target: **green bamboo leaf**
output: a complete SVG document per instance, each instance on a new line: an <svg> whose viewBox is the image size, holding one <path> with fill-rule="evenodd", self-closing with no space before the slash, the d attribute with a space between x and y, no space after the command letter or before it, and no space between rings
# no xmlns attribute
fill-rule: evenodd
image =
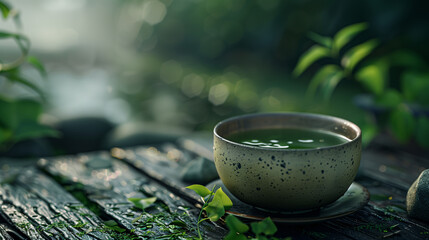
<svg viewBox="0 0 429 240"><path fill-rule="evenodd" d="M328 48L317 45L315 45L312 47L302 55L298 61L298 63L293 72L293 76L298 76L302 74L308 67L316 61L322 58L329 57L330 55L330 51Z"/></svg>
<svg viewBox="0 0 429 240"><path fill-rule="evenodd" d="M329 37L323 36L313 32L310 32L306 35L308 35L308 37L317 43L321 44L321 45L326 47L331 49L333 40Z"/></svg>
<svg viewBox="0 0 429 240"><path fill-rule="evenodd" d="M187 186L186 188L190 189L194 191L200 196L204 198L205 197L211 194L212 192L204 186L198 184L194 184L194 185Z"/></svg>
<svg viewBox="0 0 429 240"><path fill-rule="evenodd" d="M356 79L360 82L371 92L376 95L381 95L384 90L385 85L385 81L387 77L387 68L388 68L387 64L383 61L379 61L379 62L372 64L366 66L359 69L356 73Z"/></svg>
<svg viewBox="0 0 429 240"><path fill-rule="evenodd" d="M0 38L13 38L17 37L17 34L8 32L0 31Z"/></svg>
<svg viewBox="0 0 429 240"><path fill-rule="evenodd" d="M2 31L0 31L0 38L14 38L16 42L20 48L23 53L28 53L30 45L30 40L25 36L21 34L14 33Z"/></svg>
<svg viewBox="0 0 429 240"><path fill-rule="evenodd" d="M342 70L342 69L336 65L330 64L326 65L319 70L318 71L313 77L310 82L307 92L308 97L309 96L313 96L316 92L317 88L326 81L331 78L335 75L343 71Z"/></svg>
<svg viewBox="0 0 429 240"><path fill-rule="evenodd" d="M45 100L45 96L44 94L39 87L27 80L19 76L15 75L7 75L7 79L11 80L12 82L16 82L21 84L31 89L35 92L44 100Z"/></svg>
<svg viewBox="0 0 429 240"><path fill-rule="evenodd" d="M378 40L373 39L354 47L344 54L344 56L341 61L342 66L348 71L352 71L357 64L363 59L369 55L378 44Z"/></svg>
<svg viewBox="0 0 429 240"><path fill-rule="evenodd" d="M38 70L41 75L45 77L47 74L45 69L43 65L36 57L32 56L28 56L27 58L27 62L29 63Z"/></svg>
<svg viewBox="0 0 429 240"><path fill-rule="evenodd" d="M411 112L408 107L404 105L400 105L390 114L389 119L389 123L390 129L397 140L403 143L405 143L410 140L414 132L415 126L415 121Z"/></svg>
<svg viewBox="0 0 429 240"><path fill-rule="evenodd" d="M330 98L334 90L339 83L344 77L344 73L341 71L340 71L328 76L326 80L321 84L321 92L324 99L327 100Z"/></svg>
<svg viewBox="0 0 429 240"><path fill-rule="evenodd" d="M429 119L426 117L420 117L417 119L416 130L416 139L418 144L422 147L429 149Z"/></svg>
<svg viewBox="0 0 429 240"><path fill-rule="evenodd" d="M251 224L252 232L256 234L256 235L263 234L267 236L269 236L274 235L277 231L278 230L276 226L272 221L270 217L269 217L259 222L252 222Z"/></svg>
<svg viewBox="0 0 429 240"><path fill-rule="evenodd" d="M204 209L206 212L209 219L214 222L219 220L225 213L224 205L223 204L223 200L221 195L222 194L218 192L220 191L216 191L213 198L209 203Z"/></svg>
<svg viewBox="0 0 429 240"><path fill-rule="evenodd" d="M18 34L16 34L15 40L17 44L20 48L23 54L26 55L28 54L30 47L30 41L26 36Z"/></svg>
<svg viewBox="0 0 429 240"><path fill-rule="evenodd" d="M4 2L0 2L0 9L2 13L4 19L6 19L9 15L10 11L10 7L5 3Z"/></svg>
<svg viewBox="0 0 429 240"><path fill-rule="evenodd" d="M368 27L367 23L358 23L346 27L342 29L334 36L333 41L333 47L335 52L338 53L341 49L343 47L348 43L359 33L363 31Z"/></svg>
<svg viewBox="0 0 429 240"><path fill-rule="evenodd" d="M149 207L154 203L155 203L157 199L156 197L152 197L150 198L128 198L127 200L133 203L135 207L140 209L143 210L144 210Z"/></svg>

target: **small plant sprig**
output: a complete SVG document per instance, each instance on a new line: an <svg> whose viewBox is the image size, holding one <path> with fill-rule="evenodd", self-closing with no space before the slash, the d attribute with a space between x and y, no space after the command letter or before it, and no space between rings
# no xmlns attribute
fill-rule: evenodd
<svg viewBox="0 0 429 240"><path fill-rule="evenodd" d="M225 213L225 211L231 208L233 204L230 198L223 192L222 188L218 188L215 192L214 190L216 186L211 190L201 185L196 184L186 187L192 190L202 197L204 204L199 214L197 225L197 229L200 240L202 237L199 227L200 223L207 220L218 221ZM230 231L224 239L225 240L245 240L249 239L258 240L281 240L272 236L277 232L278 229L269 217L261 221L249 223L251 227L241 221L236 217L232 215L228 215L225 220L226 224ZM250 228L255 238L248 238L245 234L249 232ZM203 210L207 213L207 218L202 218ZM292 240L289 237L282 240Z"/></svg>
<svg viewBox="0 0 429 240"><path fill-rule="evenodd" d="M210 220L214 222L219 220L225 213L225 211L231 208L233 204L230 198L223 192L222 188L219 188L214 192L215 186L210 190L204 186L196 184L193 185L186 187L194 191L198 194L198 195L202 197L204 203L202 208L199 214L197 222L197 230L199 239L203 239L202 238L201 232L199 227L201 223L205 221ZM203 214L204 210L208 216L206 218L202 218Z"/></svg>

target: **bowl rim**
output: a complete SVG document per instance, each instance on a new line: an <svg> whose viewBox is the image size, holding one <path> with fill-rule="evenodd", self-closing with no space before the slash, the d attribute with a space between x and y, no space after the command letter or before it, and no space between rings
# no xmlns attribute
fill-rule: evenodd
<svg viewBox="0 0 429 240"><path fill-rule="evenodd" d="M271 151L282 152L302 152L317 151L336 148L354 143L361 140L362 133L360 128L354 123L348 120L341 118L333 116L322 114L311 113L299 112L270 112L268 113L256 113L240 115L228 118L217 123L213 130L214 137L233 145L238 146L245 148L273 152ZM219 135L217 131L223 124L234 121L239 119L255 117L268 117L271 116L300 116L318 118L322 118L336 122L345 122L350 127L357 132L356 137L346 142L339 144L321 147L314 148L300 149L278 148L266 148L238 143L227 139Z"/></svg>

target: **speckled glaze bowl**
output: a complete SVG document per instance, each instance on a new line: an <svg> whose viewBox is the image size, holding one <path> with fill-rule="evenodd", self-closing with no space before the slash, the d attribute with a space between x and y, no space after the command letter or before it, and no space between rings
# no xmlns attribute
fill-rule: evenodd
<svg viewBox="0 0 429 240"><path fill-rule="evenodd" d="M361 131L358 126L346 120L330 116L302 113L269 113L247 115L231 118L217 124L214 129L214 158L217 171L222 181L229 191L240 200L253 206L276 211L298 211L315 209L333 202L345 193L353 181L357 173L361 157ZM228 135L238 132L266 128L299 128L332 132L348 138L349 142L331 146L311 149L285 149L265 148L237 143L226 139Z"/></svg>

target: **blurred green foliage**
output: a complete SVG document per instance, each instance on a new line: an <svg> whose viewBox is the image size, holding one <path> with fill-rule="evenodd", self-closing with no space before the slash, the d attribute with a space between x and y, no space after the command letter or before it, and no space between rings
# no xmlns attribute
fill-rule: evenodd
<svg viewBox="0 0 429 240"><path fill-rule="evenodd" d="M16 143L24 140L47 136L56 136L59 134L52 129L39 123L38 119L42 112L42 105L41 101L33 99L10 99L4 96L0 96L0 151L6 151ZM40 88L30 81L24 78L20 72L20 68L24 63L28 63L34 66L42 75L46 74L44 67L38 59L33 56L29 56L30 44L29 39L22 34L0 31L0 39L13 39L22 54L16 60L9 62L4 62L0 60L0 81L8 81L12 84L18 84L29 88L38 94L43 102L44 100L44 95ZM17 27L20 28L19 12L11 8L9 4L0 0L0 7L3 18L5 21L12 19Z"/></svg>
<svg viewBox="0 0 429 240"><path fill-rule="evenodd" d="M429 77L428 64L418 55L410 51L403 49L377 56L366 61L362 61L372 53L379 41L374 39L368 40L355 46L351 46L340 55L341 48L346 45L359 33L368 28L366 23L358 23L346 27L340 30L332 38L312 33L308 36L317 43L301 56L294 71L295 76L299 76L314 63L323 58L332 58L336 63L328 63L321 67L313 76L308 88L309 95L313 96L318 88L322 91L325 101L329 99L334 89L342 79L352 79L358 81L371 95L373 108L382 109L385 121L372 121L370 126L363 127L364 145L368 143L377 133L379 128L387 127L397 140L403 143L407 143L413 138L421 147L428 147L429 135L428 129L429 103L428 90L429 92ZM398 87L392 86L391 71L399 69L400 83Z"/></svg>

